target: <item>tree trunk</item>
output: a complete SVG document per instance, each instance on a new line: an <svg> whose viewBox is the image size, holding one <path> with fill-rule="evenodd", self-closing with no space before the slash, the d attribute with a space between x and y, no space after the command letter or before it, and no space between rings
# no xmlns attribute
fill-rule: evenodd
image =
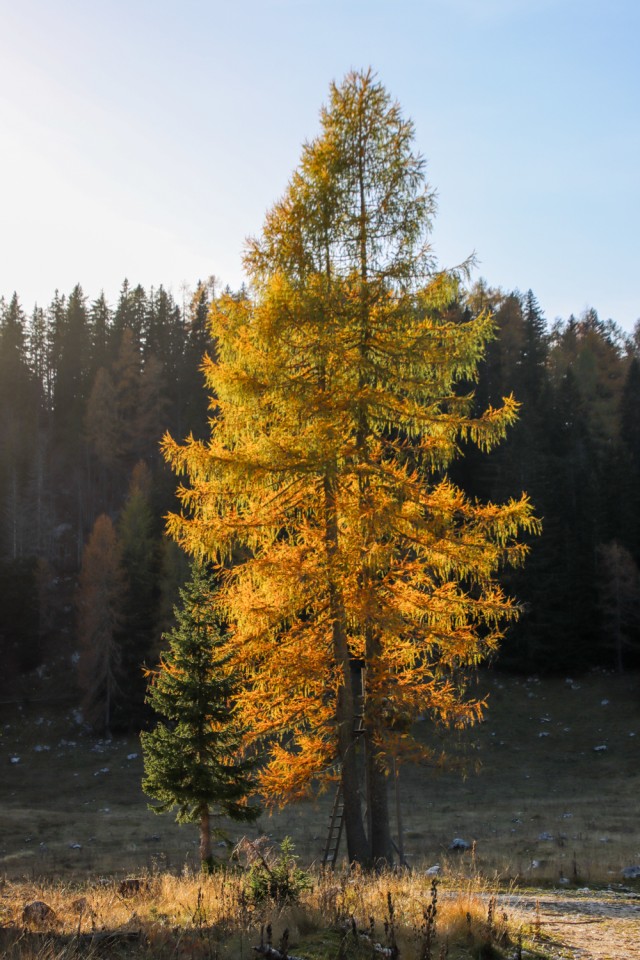
<svg viewBox="0 0 640 960"><path fill-rule="evenodd" d="M210 814L208 805L204 805L200 811L200 830L199 853L201 866L205 866L211 863L212 853L210 823Z"/></svg>
<svg viewBox="0 0 640 960"><path fill-rule="evenodd" d="M329 582L329 596L332 624L334 658L342 677L342 683L336 699L336 720L338 735L338 758L341 765L341 779L344 808L344 822L349 862L368 863L368 845L362 817L356 749L354 696L352 687L350 654L346 637L344 605L334 575L338 552L338 531L335 498L335 484L329 476L325 476L324 482L325 504L325 537Z"/></svg>
<svg viewBox="0 0 640 960"><path fill-rule="evenodd" d="M355 738L353 734L355 712L350 681L340 688L337 706L337 715L339 738L339 756L341 763L341 780L344 809L344 822L349 862L357 862L363 865L369 865L369 847L363 823Z"/></svg>
<svg viewBox="0 0 640 960"><path fill-rule="evenodd" d="M376 722L369 713L366 700L364 732L366 757L367 814L369 827L369 846L371 865L376 866L393 860L387 793L387 777L374 738ZM366 154L366 135L361 127L358 149L358 169L359 209L358 214L360 289L360 359L359 386L361 391L371 385L370 380L371 296L369 285L368 225L369 212L367 207L365 158ZM363 521L363 551L364 555L374 537L370 528L373 505L371 501L369 479L365 474L359 477L361 514ZM370 463L369 443L370 426L365 402L361 402L356 433L356 445L360 464ZM365 665L368 673L380 654L380 643L375 624L370 613L365 626ZM365 593L375 593L374 574L364 563L361 573L361 583ZM371 705L375 710L378 706L375 697ZM364 110L364 104L359 103L360 112Z"/></svg>
<svg viewBox="0 0 640 960"><path fill-rule="evenodd" d="M367 751L367 777L368 795L367 799L369 815L370 831L370 847L372 864L377 868L393 862L393 847L390 830L388 796L388 777L374 744L368 741L366 745ZM367 733L365 729L365 738Z"/></svg>
<svg viewBox="0 0 640 960"><path fill-rule="evenodd" d="M390 827L387 782L387 774L384 763L384 758L376 741L376 727L380 720L379 714L380 704L377 697L365 696L365 717L364 730L366 761L367 802L371 863L375 867L393 863L393 850ZM380 642L373 624L367 624L365 631L365 657L369 670L381 656ZM363 575L366 583L370 580L369 571L365 570Z"/></svg>

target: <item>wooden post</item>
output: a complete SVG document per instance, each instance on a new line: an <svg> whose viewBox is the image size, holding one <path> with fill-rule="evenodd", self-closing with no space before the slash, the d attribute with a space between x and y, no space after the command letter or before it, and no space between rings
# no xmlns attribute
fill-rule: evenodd
<svg viewBox="0 0 640 960"><path fill-rule="evenodd" d="M365 812L367 827L367 839L369 847L369 857L371 857L372 835L372 807L369 786L369 782L367 756L367 739L366 734L362 736L364 782ZM363 728L366 727L367 716L366 695L366 666L363 664L361 668L361 691L363 724Z"/></svg>
<svg viewBox="0 0 640 960"><path fill-rule="evenodd" d="M396 763L395 755L392 760L392 770L394 782L396 814L398 841L398 854L401 866L405 865L404 847L403 840L403 832L399 784L399 769Z"/></svg>

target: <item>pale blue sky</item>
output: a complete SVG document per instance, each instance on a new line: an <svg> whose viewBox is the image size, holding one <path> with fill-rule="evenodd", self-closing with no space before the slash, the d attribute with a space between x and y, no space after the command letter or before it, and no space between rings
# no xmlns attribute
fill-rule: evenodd
<svg viewBox="0 0 640 960"><path fill-rule="evenodd" d="M418 148L428 160L428 177L440 197L432 244L442 265L455 265L475 250L481 264L475 274L500 287L534 290L549 321L591 307L630 330L640 313L638 229L640 222L640 3L636 0L239 0L233 3L216 0L0 0L0 294L10 295L16 288L27 311L80 282L91 298L102 288L113 301L124 277L148 287L162 283L180 300L182 285L213 274L235 287L242 281L243 238L259 232L265 212L281 194L299 158L301 143L318 132L318 112L332 79L338 80L350 69L371 67L415 123Z"/></svg>

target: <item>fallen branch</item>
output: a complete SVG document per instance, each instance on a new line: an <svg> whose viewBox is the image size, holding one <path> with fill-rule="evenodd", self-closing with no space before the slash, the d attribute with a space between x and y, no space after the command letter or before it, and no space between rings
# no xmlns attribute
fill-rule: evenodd
<svg viewBox="0 0 640 960"><path fill-rule="evenodd" d="M273 960L303 960L303 958L297 957L288 953L289 930L286 928L282 936L279 949L272 947L272 927L270 922L266 928L266 942L265 939L265 928L262 924L260 945L252 947L254 951Z"/></svg>
<svg viewBox="0 0 640 960"><path fill-rule="evenodd" d="M303 960L303 958L287 953L283 953L279 950L269 945L262 944L252 947L254 951L272 960Z"/></svg>

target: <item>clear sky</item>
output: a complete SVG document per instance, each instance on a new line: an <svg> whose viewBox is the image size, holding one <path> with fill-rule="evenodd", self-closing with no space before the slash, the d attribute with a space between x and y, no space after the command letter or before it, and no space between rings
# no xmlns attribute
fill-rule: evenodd
<svg viewBox="0 0 640 960"><path fill-rule="evenodd" d="M92 299L102 288L113 302L124 278L147 287L163 284L180 300L182 288L212 274L234 287L241 283L243 238L259 232L265 212L281 194L300 157L301 143L318 133L318 112L331 83L353 68L371 67L415 123L418 149L426 157L428 177L440 197L432 244L442 266L455 265L475 251L480 262L476 275L508 290L533 288L549 321L592 307L629 331L640 314L639 250L640 210L640 1L629 0L180 0L0 0L0 294L18 293L25 309L48 304L56 288L67 294L78 281Z"/></svg>

